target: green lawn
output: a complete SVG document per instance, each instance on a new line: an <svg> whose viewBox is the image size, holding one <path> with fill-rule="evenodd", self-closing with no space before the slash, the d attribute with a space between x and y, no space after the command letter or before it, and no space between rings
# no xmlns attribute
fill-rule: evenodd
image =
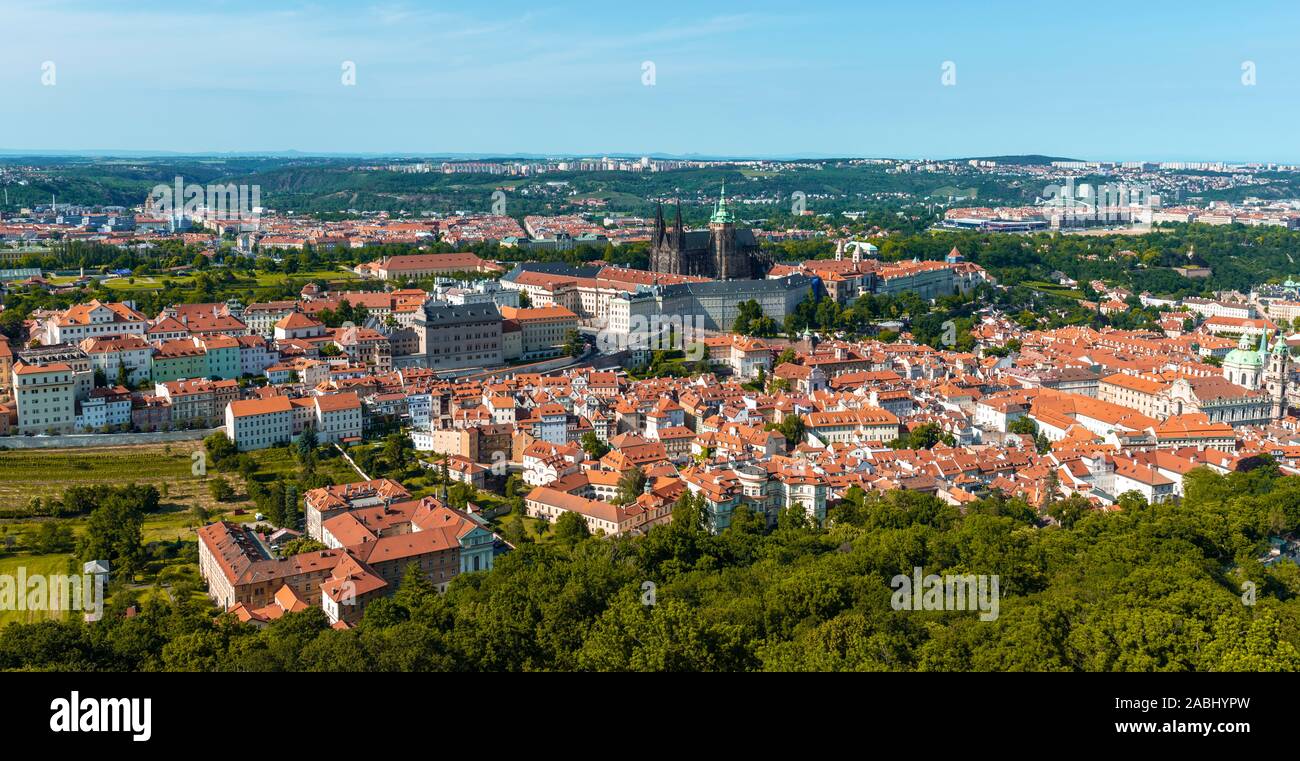
<svg viewBox="0 0 1300 761"><path fill-rule="evenodd" d="M193 509L197 504L207 510L207 522L222 519L241 523L255 520L254 505L246 499L247 487L240 474L209 471L208 477L223 477L233 485L239 500L220 504L211 498L208 479L193 474L191 454L202 449L201 441L118 447L0 451L0 546L13 554L0 557L0 574L15 575L18 567L25 566L28 574L67 573L72 554L31 554L34 536L42 521L65 520L77 538L86 530L87 516L77 516L65 519L18 517L2 518L4 509L26 510L32 497L58 498L69 485L121 485L131 482L155 485L163 494L158 511L144 516L143 539L146 545L156 542L194 542L199 524ZM141 601L170 589L171 584L182 579L200 584L196 565L182 555L151 560L130 585L130 592ZM297 477L299 467L291 449L282 447L248 453L260 466L255 478L266 481L278 476ZM317 471L336 483L359 481L358 475L342 457L321 458ZM30 621L43 615L28 612L0 611L0 626L10 621Z"/></svg>
<svg viewBox="0 0 1300 761"><path fill-rule="evenodd" d="M1080 290L1068 288L1057 283L1052 283L1044 281L1023 281L1019 284L1028 288L1052 295L1070 298L1078 300L1083 298L1083 294Z"/></svg>
<svg viewBox="0 0 1300 761"><path fill-rule="evenodd" d="M360 276L350 270L338 269L326 269L322 270L302 271L290 274L280 273L266 273L260 272L256 273L256 282L259 287L279 285L288 280L313 280L320 279L332 281L352 281L361 280Z"/></svg>
<svg viewBox="0 0 1300 761"><path fill-rule="evenodd" d="M198 504L209 514L209 520L224 519L238 522L252 520L252 503L243 498L248 491L240 474L209 471L207 478L192 474L192 454L202 448L201 441L119 447L0 451L0 531L20 536L30 533L43 518L3 517L6 511L11 515L26 509L33 497L58 498L68 486L121 485L131 482L155 485L162 494L160 510L145 517L144 541L193 539L195 526L193 508ZM276 476L295 477L299 467L289 448L273 448L249 453L259 463L258 479L266 481ZM355 471L340 457L320 460L319 470L337 484L360 480ZM225 477L241 499L220 504L211 497L208 477ZM84 516L71 518L74 534L79 534L84 525ZM232 513L240 508L251 511L241 516Z"/></svg>
<svg viewBox="0 0 1300 761"><path fill-rule="evenodd" d="M292 273L276 273L256 272L253 278L247 279L242 277L237 284L230 284L232 289L250 292L258 288L282 285L287 280L301 281L322 279L341 286L360 280L359 276L349 270L339 268L303 271ZM110 289L127 293L131 292L156 290L162 287L164 280L183 287L191 286L195 277L188 275L157 275L117 278L104 281L104 285Z"/></svg>
<svg viewBox="0 0 1300 761"><path fill-rule="evenodd" d="M26 507L33 497L58 497L67 486L106 484L118 485L133 482L157 485L163 493L163 502L176 502L191 506L196 501L206 507L214 506L203 479L192 472L192 453L202 448L201 441L161 444L55 449L0 450L0 516L16 508Z"/></svg>
<svg viewBox="0 0 1300 761"><path fill-rule="evenodd" d="M141 276L130 278L116 278L103 281L104 286L111 290L125 292L146 291L159 290L162 286L161 280L151 276ZM174 278L179 282L188 282L193 279L187 277Z"/></svg>
<svg viewBox="0 0 1300 761"><path fill-rule="evenodd" d="M522 519L527 535L537 542L544 542L549 541L553 538L554 534L549 522L539 518L523 517ZM543 534L538 531L542 528L545 528L547 533Z"/></svg>
<svg viewBox="0 0 1300 761"><path fill-rule="evenodd" d="M930 193L930 197L940 197L944 198L951 197L958 197L970 199L976 198L978 194L977 188L961 188L949 185L935 189Z"/></svg>
<svg viewBox="0 0 1300 761"><path fill-rule="evenodd" d="M300 467L290 447L274 447L247 453L258 463L259 469L256 478L260 481L268 481L277 476L288 478L296 478ZM318 459L317 471L329 477L334 484L350 483L361 480L357 472L340 456Z"/></svg>
<svg viewBox="0 0 1300 761"><path fill-rule="evenodd" d="M64 554L40 555L20 555L0 558L0 576L17 577L19 567L24 567L27 578L37 574L48 576L67 574L71 572L70 555ZM0 610L0 627L12 622L32 622L47 618L62 618L66 614L62 612L37 611Z"/></svg>

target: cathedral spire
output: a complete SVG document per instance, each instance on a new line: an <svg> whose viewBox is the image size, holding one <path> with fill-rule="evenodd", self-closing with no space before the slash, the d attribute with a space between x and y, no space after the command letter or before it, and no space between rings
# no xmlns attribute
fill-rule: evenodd
<svg viewBox="0 0 1300 761"><path fill-rule="evenodd" d="M725 183L724 181L721 191L719 199L715 205L715 209L711 219L711 223L727 224L734 223L734 218L728 207L725 196Z"/></svg>

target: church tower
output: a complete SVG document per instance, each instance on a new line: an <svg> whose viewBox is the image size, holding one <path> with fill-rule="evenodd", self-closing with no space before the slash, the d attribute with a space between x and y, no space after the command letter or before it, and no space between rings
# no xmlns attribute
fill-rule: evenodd
<svg viewBox="0 0 1300 761"><path fill-rule="evenodd" d="M662 204L657 204L650 250L650 267L653 271L670 274L681 274L683 265L683 250L684 232L680 204L678 200L675 222L672 228L668 229L664 218Z"/></svg>
<svg viewBox="0 0 1300 761"><path fill-rule="evenodd" d="M1286 394L1291 369L1290 354L1284 336L1279 332L1275 339L1274 345L1268 355L1267 366L1264 373L1264 385L1271 403L1271 419L1280 420L1287 412Z"/></svg>
<svg viewBox="0 0 1300 761"><path fill-rule="evenodd" d="M724 182L720 195L709 224L710 236L712 244L714 263L714 270L718 279L746 278L750 276L747 265L737 255L734 217L727 206Z"/></svg>
<svg viewBox="0 0 1300 761"><path fill-rule="evenodd" d="M663 212L662 203L657 203L650 249L650 268L654 271L663 271L665 246L666 228Z"/></svg>

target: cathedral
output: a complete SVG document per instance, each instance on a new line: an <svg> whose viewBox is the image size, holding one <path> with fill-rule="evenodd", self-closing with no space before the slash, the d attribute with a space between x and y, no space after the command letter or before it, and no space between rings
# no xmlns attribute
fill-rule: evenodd
<svg viewBox="0 0 1300 761"><path fill-rule="evenodd" d="M666 225L661 204L657 208L650 252L650 269L661 273L703 277L722 280L764 278L770 265L751 229L736 229L734 216L727 205L724 188L706 230L686 231L683 226L680 201L677 205L675 222L670 229Z"/></svg>

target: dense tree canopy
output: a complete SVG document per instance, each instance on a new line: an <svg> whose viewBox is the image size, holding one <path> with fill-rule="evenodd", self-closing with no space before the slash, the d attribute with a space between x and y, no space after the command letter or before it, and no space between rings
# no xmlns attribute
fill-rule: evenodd
<svg viewBox="0 0 1300 761"><path fill-rule="evenodd" d="M875 495L854 488L822 528L810 526L801 511L788 511L770 533L743 508L718 536L702 530L698 502L683 498L672 522L638 538L585 537L579 525L564 526L557 541L525 544L497 560L495 571L462 575L444 595L412 575L392 597L370 606L359 628L333 631L319 610L286 616L261 631L232 621L175 588L172 603L155 596L131 619L119 616L124 596L97 626L74 621L15 624L0 631L0 668L115 670L807 670L1291 670L1300 668L1300 569L1289 562L1266 568L1257 561L1270 535L1300 525L1300 479L1284 478L1267 462L1249 472L1222 476L1199 470L1188 477L1185 501L1153 506L1129 498L1121 512L1080 514L1068 527L1039 527L1028 505L995 495L959 511L928 495L899 491ZM995 573L1000 579L1000 616L985 623L973 612L893 610L889 579L918 567L929 573ZM1242 601L1246 580L1258 586L1254 605Z"/></svg>

